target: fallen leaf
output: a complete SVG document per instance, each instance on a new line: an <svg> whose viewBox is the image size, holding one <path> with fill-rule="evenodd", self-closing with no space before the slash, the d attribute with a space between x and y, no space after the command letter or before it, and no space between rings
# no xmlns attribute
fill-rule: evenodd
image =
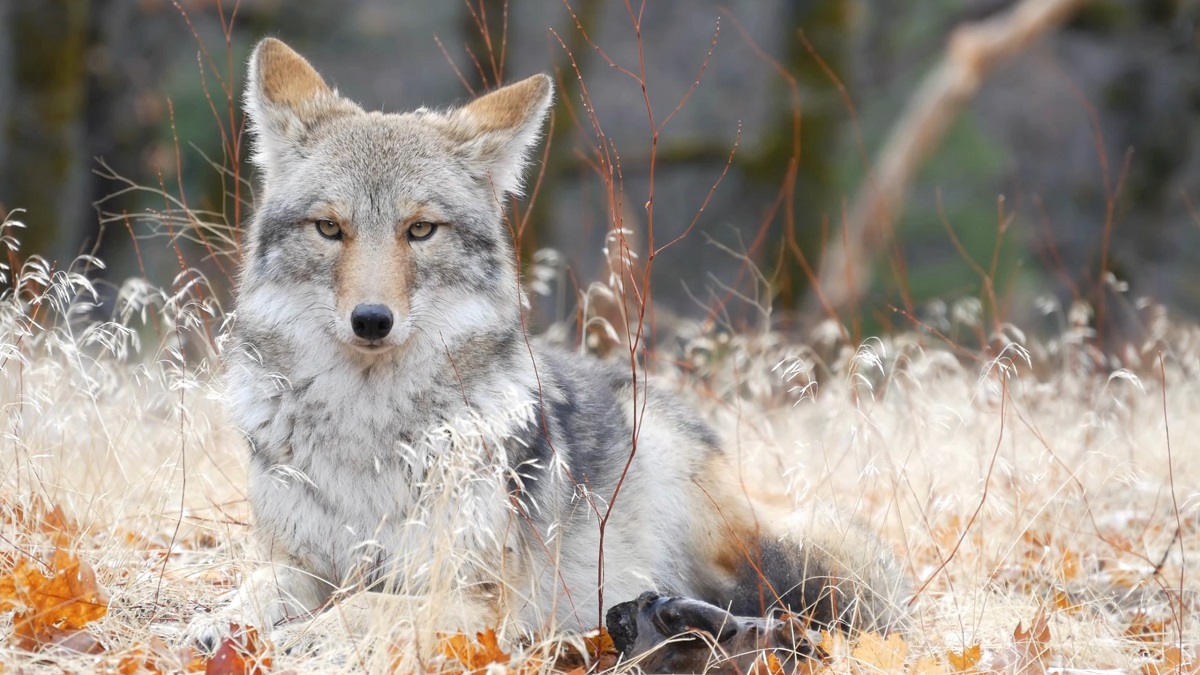
<svg viewBox="0 0 1200 675"><path fill-rule="evenodd" d="M573 672L577 670L588 671L606 670L616 665L620 655L606 629L602 627L580 636L580 640L568 640L550 643L526 656L519 672L526 673L538 672L538 668L546 662L553 661L553 671L562 671ZM578 646L581 640L585 652L581 652Z"/></svg>
<svg viewBox="0 0 1200 675"><path fill-rule="evenodd" d="M978 665L982 657L981 645L977 643L966 648L960 652L950 651L947 652L947 659L953 673L974 673L978 672Z"/></svg>
<svg viewBox="0 0 1200 675"><path fill-rule="evenodd" d="M834 658L844 658L848 653L846 637L840 632L831 633L825 629L820 632L821 639L819 643L814 644L818 652L818 656L825 659Z"/></svg>
<svg viewBox="0 0 1200 675"><path fill-rule="evenodd" d="M7 523L21 526L28 532L39 532L45 534L77 535L79 531L78 525L68 517L59 505L49 506L41 496L36 494L32 495L24 502L9 495L0 494L0 512Z"/></svg>
<svg viewBox="0 0 1200 675"><path fill-rule="evenodd" d="M262 675L269 671L271 664L271 658L264 655L266 651L265 647L254 628L249 626L230 625L231 636L223 640L211 658L206 662L204 672L208 675Z"/></svg>
<svg viewBox="0 0 1200 675"><path fill-rule="evenodd" d="M163 671L149 655L144 651L140 649L136 649L131 652L122 656L119 660L116 667L116 672L120 675L141 675L147 673L155 675L160 675Z"/></svg>
<svg viewBox="0 0 1200 675"><path fill-rule="evenodd" d="M1049 644L1051 637L1049 626L1049 616L1044 607L1039 607L1028 630L1023 630L1023 623L1018 623L1013 635L1013 640L1017 653L1017 670L1041 669L1050 652Z"/></svg>
<svg viewBox="0 0 1200 675"><path fill-rule="evenodd" d="M1163 651L1161 661L1144 664L1140 670L1141 675L1167 675L1168 673L1177 674L1195 675L1200 669L1200 662L1197 662L1189 651L1181 650L1177 645L1169 645Z"/></svg>
<svg viewBox="0 0 1200 675"><path fill-rule="evenodd" d="M902 670L908 651L908 646L900 635L893 633L885 639L877 633L866 633L861 637L851 653L851 658L864 665L883 672L898 672Z"/></svg>
<svg viewBox="0 0 1200 675"><path fill-rule="evenodd" d="M1173 618L1168 615L1157 618L1150 616L1143 610L1139 610L1133 615L1128 626L1125 631L1125 635L1140 641L1149 643L1162 642L1167 635Z"/></svg>
<svg viewBox="0 0 1200 675"><path fill-rule="evenodd" d="M498 640L494 630L490 628L483 632L477 633L474 640L463 634L443 635L440 640L440 651L447 658L456 661L463 666L465 672L474 673L485 671L489 665L509 663L511 657L499 647Z"/></svg>
<svg viewBox="0 0 1200 675"><path fill-rule="evenodd" d="M50 643L42 645L46 647L51 645L56 649L77 654L100 654L105 651L105 647L95 635L85 631L61 631Z"/></svg>
<svg viewBox="0 0 1200 675"><path fill-rule="evenodd" d="M1014 631L1011 643L1005 648L989 652L986 659L979 663L979 669L986 672L1000 672L1018 675L1041 675L1046 672L1046 662L1050 654L1050 640L1049 617L1044 606L1039 608L1028 629L1024 628L1023 622L1019 623Z"/></svg>
<svg viewBox="0 0 1200 675"><path fill-rule="evenodd" d="M162 675L162 673L195 672L204 672L205 666L203 660L197 656L194 650L191 646L173 649L163 639L152 635L148 641L139 643L122 653L117 654L115 673L122 675Z"/></svg>
<svg viewBox="0 0 1200 675"><path fill-rule="evenodd" d="M31 650L54 643L66 633L82 630L88 624L105 616L107 612L107 595L97 582L94 570L88 563L77 558L66 549L66 536L60 534L47 576L36 563L21 558L11 573L0 580L0 611L14 610L14 637L20 647Z"/></svg>
<svg viewBox="0 0 1200 675"><path fill-rule="evenodd" d="M597 669L606 670L616 665L619 655L613 641L606 628L601 627L597 631L591 632L583 637L589 651L589 660L597 665Z"/></svg>
<svg viewBox="0 0 1200 675"><path fill-rule="evenodd" d="M783 667L778 658L773 652L769 652L766 656L765 662L768 675L783 675L784 671Z"/></svg>
<svg viewBox="0 0 1200 675"><path fill-rule="evenodd" d="M184 671L188 673L204 673L207 668L206 659L192 647L184 647L179 650L177 660L180 664L184 664Z"/></svg>
<svg viewBox="0 0 1200 675"><path fill-rule="evenodd" d="M910 675L945 675L948 671L945 665L932 656L922 656L913 665L909 671Z"/></svg>

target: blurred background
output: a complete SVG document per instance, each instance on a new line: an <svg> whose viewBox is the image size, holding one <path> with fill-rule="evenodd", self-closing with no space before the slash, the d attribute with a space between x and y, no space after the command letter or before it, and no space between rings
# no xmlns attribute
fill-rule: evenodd
<svg viewBox="0 0 1200 675"><path fill-rule="evenodd" d="M562 315L575 288L605 275L605 234L620 221L644 261L650 224L657 246L688 234L655 257L652 270L655 303L683 316L722 315L734 323L760 320L750 301L773 303L777 326L802 325L832 314L864 331L911 326L898 308L932 323L963 298L977 298L982 313L1032 328L1063 320L1058 308L1086 299L1103 331L1137 330L1140 297L1148 297L1190 317L1200 313L1200 0L725 0L524 0L288 2L273 0L0 0L0 210L24 209L21 257L39 253L61 266L81 252L94 252L109 264L95 276L114 282L135 274L169 285L182 256L226 290L236 262L236 235L221 226L245 219L254 201L238 105L248 51L262 35L279 36L308 57L332 85L365 107L395 111L460 103L495 84L541 71L554 74L560 91L551 137L529 179L537 198L519 207L526 261L564 274L542 311ZM169 238L205 222L176 248ZM534 254L545 246L561 252L561 261ZM748 261L761 270L770 291L749 272ZM646 205L653 171L652 216Z"/></svg>

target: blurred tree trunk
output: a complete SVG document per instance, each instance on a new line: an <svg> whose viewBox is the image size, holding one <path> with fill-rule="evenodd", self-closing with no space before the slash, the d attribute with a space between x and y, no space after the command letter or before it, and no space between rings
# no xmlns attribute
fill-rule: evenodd
<svg viewBox="0 0 1200 675"><path fill-rule="evenodd" d="M549 73L557 79L554 103L544 143L551 143L550 152L546 158L544 175L538 198L529 208L527 231L522 241L522 258L528 261L533 253L549 239L553 227L554 199L560 194L563 183L577 176L577 171L571 170L577 148L573 139L579 130L575 128L571 113L572 107L580 114L581 85L574 68L586 73L593 60L594 50L588 45L583 33L572 25L561 33L566 46ZM589 34L595 30L599 18L603 0L574 0L572 6L578 21ZM535 175L529 178L531 190L536 179Z"/></svg>
<svg viewBox="0 0 1200 675"><path fill-rule="evenodd" d="M788 4L785 15L779 24L786 47L782 63L796 80L800 106L799 157L794 157L793 105L791 101L781 101L776 107L781 113L773 131L768 134L767 150L755 157L747 169L761 180L780 184L791 161L797 160L796 173L792 182L791 219L786 204L777 217L785 230L776 249L766 262L783 260L777 279L782 307L793 307L804 297L810 283L797 252L797 247L813 266L819 258L823 221L837 222L840 208L835 175L835 159L850 115L841 98L837 85L803 42L806 37L816 55L846 84L850 57L851 0L798 0ZM789 95L788 89L780 87L781 94Z"/></svg>
<svg viewBox="0 0 1200 675"><path fill-rule="evenodd" d="M21 235L25 253L39 253L65 264L79 251L82 224L86 223L89 196L84 123L87 95L87 51L89 39L89 2L85 0L19 0L8 8L11 42L13 96L9 97L4 142L7 148L0 172L0 201L6 209L21 207L28 211L22 218L30 228Z"/></svg>
<svg viewBox="0 0 1200 675"><path fill-rule="evenodd" d="M824 251L821 263L821 287L826 305L838 311L856 305L866 293L871 283L873 261L889 244L908 189L925 161L935 150L962 108L975 96L992 70L1021 53L1029 44L1068 21L1088 0L1023 0L1006 11L958 26L950 35L942 59L930 71L913 94L874 161L873 171L862 183L845 220ZM1097 314L1104 314L1102 300Z"/></svg>

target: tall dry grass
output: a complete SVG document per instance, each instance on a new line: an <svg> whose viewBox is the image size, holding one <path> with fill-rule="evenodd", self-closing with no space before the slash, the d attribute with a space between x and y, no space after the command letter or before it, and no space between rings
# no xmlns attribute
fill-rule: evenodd
<svg viewBox="0 0 1200 675"><path fill-rule="evenodd" d="M908 662L926 654L950 669L952 656L979 644L983 665L1002 663L1018 622L1028 626L1040 609L1049 614L1049 667L1086 669L1138 669L1157 664L1172 647L1191 655L1196 646L1196 520L1200 467L1192 441L1200 431L1200 327L1173 322L1161 310L1132 370L1092 348L1081 307L1064 308L1064 330L1050 340L996 340L993 355L964 350L938 336L978 323L977 303L966 301L937 327L849 344L835 327L821 326L802 344L770 330L737 334L691 322L674 323L676 350L659 347L657 377L693 403L737 454L747 491L784 489L800 510L829 507L845 512L881 531L904 563L916 589ZM111 600L108 616L90 628L104 652L80 656L54 648L30 653L3 642L0 664L10 670L93 670L159 643L178 657L182 628L194 613L208 608L255 562L244 490L244 442L223 419L219 373L221 342L208 342L205 323L218 326L227 318L195 273L184 272L168 291L136 278L122 285L114 321L89 321L95 293L81 267L101 263L83 258L62 272L33 257L7 274L13 283L0 300L0 492L3 498L1 574L9 573L19 558L48 560L56 536L29 515L55 504L74 522L69 548L94 567ZM340 671L395 665L397 632L387 630L390 650L372 650L380 635L313 654L273 654L276 667ZM15 248L19 222L3 225L4 243ZM511 642L518 666L531 647Z"/></svg>

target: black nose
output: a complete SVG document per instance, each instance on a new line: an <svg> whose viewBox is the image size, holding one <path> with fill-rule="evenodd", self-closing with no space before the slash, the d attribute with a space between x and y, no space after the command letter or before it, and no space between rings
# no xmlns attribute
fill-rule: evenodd
<svg viewBox="0 0 1200 675"><path fill-rule="evenodd" d="M393 316L391 312L386 306L377 304L360 304L353 309L351 316L352 329L356 336L368 340L378 340L387 336L393 325Z"/></svg>

